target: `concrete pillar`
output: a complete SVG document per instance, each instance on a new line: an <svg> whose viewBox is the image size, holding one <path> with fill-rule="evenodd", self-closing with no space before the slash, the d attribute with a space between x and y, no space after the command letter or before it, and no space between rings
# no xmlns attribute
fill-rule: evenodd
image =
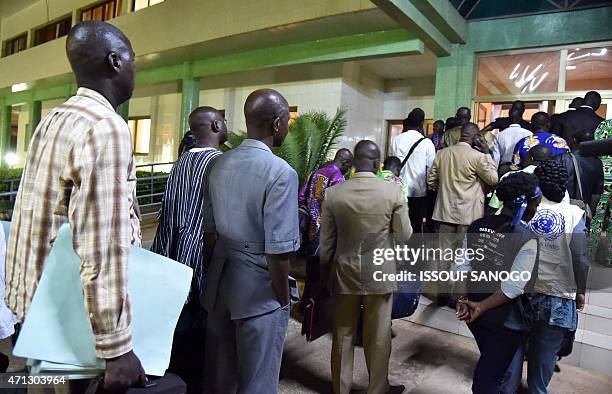
<svg viewBox="0 0 612 394"><path fill-rule="evenodd" d="M117 107L116 111L127 123L129 116L129 100L128 100Z"/></svg>
<svg viewBox="0 0 612 394"><path fill-rule="evenodd" d="M11 124L12 114L12 106L3 105L1 108L0 117L0 167L6 167L7 165L5 158L6 154L10 148Z"/></svg>
<svg viewBox="0 0 612 394"><path fill-rule="evenodd" d="M474 91L475 65L475 57L474 52L465 45L454 44L451 55L446 57L439 57L437 61L436 76L435 96L434 119L445 119L448 117L454 116L457 108L463 106L471 108Z"/></svg>
<svg viewBox="0 0 612 394"><path fill-rule="evenodd" d="M38 100L29 102L29 119L28 128L26 131L26 146L29 146L32 136L35 130L41 119L42 102Z"/></svg>
<svg viewBox="0 0 612 394"><path fill-rule="evenodd" d="M184 78L182 81L181 110L181 138L189 129L188 119L190 113L199 106L200 83L198 78Z"/></svg>

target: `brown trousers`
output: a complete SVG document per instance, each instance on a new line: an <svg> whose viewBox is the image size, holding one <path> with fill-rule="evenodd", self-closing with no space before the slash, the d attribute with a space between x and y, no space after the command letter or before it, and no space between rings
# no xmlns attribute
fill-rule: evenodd
<svg viewBox="0 0 612 394"><path fill-rule="evenodd" d="M368 394L384 394L389 388L388 376L389 362L391 350L391 328L392 294L370 295L357 295L335 294L333 299L334 309L333 337L331 361L333 388L335 394L349 394L351 388L354 362L354 347L359 319L362 305L363 305L363 344L369 379Z"/></svg>

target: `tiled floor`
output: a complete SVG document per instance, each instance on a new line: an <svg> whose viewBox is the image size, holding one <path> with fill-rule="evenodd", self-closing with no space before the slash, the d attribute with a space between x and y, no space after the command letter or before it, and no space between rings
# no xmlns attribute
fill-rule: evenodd
<svg viewBox="0 0 612 394"><path fill-rule="evenodd" d="M473 339L405 321L394 321L393 328L396 336L393 340L389 377L392 384L402 384L406 386L406 392L424 394L471 393L471 376L478 357L478 350ZM312 343L307 343L300 333L300 324L292 319L285 345L280 385L280 393L331 393L330 359L331 341L329 336L321 338ZM592 394L608 393L612 384L612 376L560 363L561 372L555 374L550 385L551 392L557 394ZM358 348L355 353L353 389L359 392L367 388L367 372L362 348Z"/></svg>

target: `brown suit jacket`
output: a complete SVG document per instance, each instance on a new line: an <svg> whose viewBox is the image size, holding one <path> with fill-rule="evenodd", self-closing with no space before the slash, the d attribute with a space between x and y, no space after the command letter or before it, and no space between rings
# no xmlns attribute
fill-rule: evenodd
<svg viewBox="0 0 612 394"><path fill-rule="evenodd" d="M433 214L433 219L442 222L454 224L468 225L477 219L483 217L485 205L485 185L494 186L498 183L498 175L496 166L491 155L484 154L472 148L468 143L460 142L453 146L443 149L438 152L428 175L428 188L438 191L437 198Z"/></svg>
<svg viewBox="0 0 612 394"><path fill-rule="evenodd" d="M391 293L396 290L396 282L387 280L378 281L374 279L376 271L381 271L375 277L382 278L382 274L394 274L396 270L396 261L392 258L379 265L374 264L375 249L394 248L394 239L398 239L402 242L407 241L412 233L405 197L399 185L379 179L373 173L359 172L347 181L327 189L322 208L320 239L320 257L322 268L328 269L331 289L334 294L354 294L359 295Z"/></svg>

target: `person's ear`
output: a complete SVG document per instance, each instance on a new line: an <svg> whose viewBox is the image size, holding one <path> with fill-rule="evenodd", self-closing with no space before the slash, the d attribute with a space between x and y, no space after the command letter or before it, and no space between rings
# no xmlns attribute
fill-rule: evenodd
<svg viewBox="0 0 612 394"><path fill-rule="evenodd" d="M107 62L110 68L113 72L114 74L118 74L121 70L122 64L122 62L119 55L115 52L112 52L107 55Z"/></svg>
<svg viewBox="0 0 612 394"><path fill-rule="evenodd" d="M380 160L374 160L373 163L373 169L377 172L378 172L382 169L381 162Z"/></svg>
<svg viewBox="0 0 612 394"><path fill-rule="evenodd" d="M222 129L222 122L218 120L214 120L212 123L211 127L213 132L216 133L220 132Z"/></svg>
<svg viewBox="0 0 612 394"><path fill-rule="evenodd" d="M272 123L272 128L275 135L279 130L280 128L280 123L281 121L280 117L275 117Z"/></svg>

